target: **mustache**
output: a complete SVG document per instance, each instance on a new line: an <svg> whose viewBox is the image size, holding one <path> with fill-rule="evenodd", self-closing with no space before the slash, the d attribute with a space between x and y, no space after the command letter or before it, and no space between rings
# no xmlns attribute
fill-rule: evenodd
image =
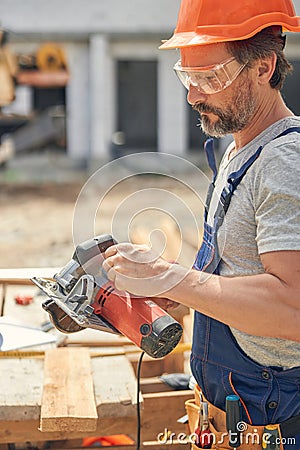
<svg viewBox="0 0 300 450"><path fill-rule="evenodd" d="M199 113L212 113L218 116L222 116L223 115L223 111L217 108L213 107L210 106L206 104L201 104L199 103L194 105L193 104L192 109L193 109Z"/></svg>

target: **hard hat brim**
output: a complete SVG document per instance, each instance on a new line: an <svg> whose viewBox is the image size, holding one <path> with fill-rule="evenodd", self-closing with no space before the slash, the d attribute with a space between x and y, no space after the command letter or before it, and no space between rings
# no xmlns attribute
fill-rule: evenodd
<svg viewBox="0 0 300 450"><path fill-rule="evenodd" d="M248 39L267 27L275 25L283 27L283 31L300 32L300 17L298 16L293 17L280 13L270 13L254 17L240 24L221 26L198 26L194 32L179 32L175 31L172 37L164 42L158 49L171 49L210 44Z"/></svg>

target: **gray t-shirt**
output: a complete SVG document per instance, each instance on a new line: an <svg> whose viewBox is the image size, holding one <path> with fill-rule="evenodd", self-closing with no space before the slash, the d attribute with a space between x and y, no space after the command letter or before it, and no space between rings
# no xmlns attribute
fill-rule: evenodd
<svg viewBox="0 0 300 450"><path fill-rule="evenodd" d="M300 127L300 117L290 117L281 120L272 125L248 144L237 152L231 159L227 159L233 145L229 146L221 162L216 183L215 195L221 192L227 178L229 174L238 170L261 145L265 145L260 156L250 168L234 193L223 224L219 231L218 241L222 259L220 267L220 275L230 277L264 273L264 270L259 255L268 252L284 250L300 250L300 134L294 132L278 139L272 140L289 127ZM300 366L300 343L276 338L253 336L232 328L232 332L241 348L249 357L263 365L287 367ZM212 198L208 220L211 221L216 204L216 198ZM272 311L270 311L270 320L272 320Z"/></svg>

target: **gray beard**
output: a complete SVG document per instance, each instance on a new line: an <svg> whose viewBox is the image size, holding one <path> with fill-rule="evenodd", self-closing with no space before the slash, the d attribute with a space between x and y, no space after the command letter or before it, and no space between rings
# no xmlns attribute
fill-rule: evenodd
<svg viewBox="0 0 300 450"><path fill-rule="evenodd" d="M244 129L248 124L256 109L256 102L252 93L250 83L242 83L238 87L230 105L223 108L212 107L206 104L197 104L192 107L200 113L206 112L207 113L212 113L219 118L215 121L213 123L207 115L201 115L200 120L200 124L203 132L209 136L216 137L222 137L228 134L236 133Z"/></svg>

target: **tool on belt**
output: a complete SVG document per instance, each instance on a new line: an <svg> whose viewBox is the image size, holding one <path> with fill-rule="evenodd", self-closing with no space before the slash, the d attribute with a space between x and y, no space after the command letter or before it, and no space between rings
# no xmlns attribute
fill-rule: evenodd
<svg viewBox="0 0 300 450"><path fill-rule="evenodd" d="M264 432L262 438L262 449L267 450L280 450L280 438L278 428L276 425L266 425L264 429Z"/></svg>
<svg viewBox="0 0 300 450"><path fill-rule="evenodd" d="M199 417L198 424L195 430L196 439L195 443L197 447L205 449L211 448L211 433L209 428L208 407L208 402L203 400L202 392L199 392L200 400Z"/></svg>
<svg viewBox="0 0 300 450"><path fill-rule="evenodd" d="M91 239L77 246L72 258L62 270L53 277L54 281L33 277L32 281L49 297L42 306L49 314L52 321L56 328L65 333L73 333L88 328L92 328L113 333L121 333L152 357L157 358L163 357L173 350L179 342L182 335L182 329L181 325L149 298L133 297L125 291L118 291L102 269L103 255L107 248L117 243L112 236L105 234Z"/></svg>
<svg viewBox="0 0 300 450"><path fill-rule="evenodd" d="M226 426L229 436L229 445L233 448L237 448L241 445L240 438L240 434L239 425L241 422L241 405L239 397L236 395L228 395L226 398Z"/></svg>

